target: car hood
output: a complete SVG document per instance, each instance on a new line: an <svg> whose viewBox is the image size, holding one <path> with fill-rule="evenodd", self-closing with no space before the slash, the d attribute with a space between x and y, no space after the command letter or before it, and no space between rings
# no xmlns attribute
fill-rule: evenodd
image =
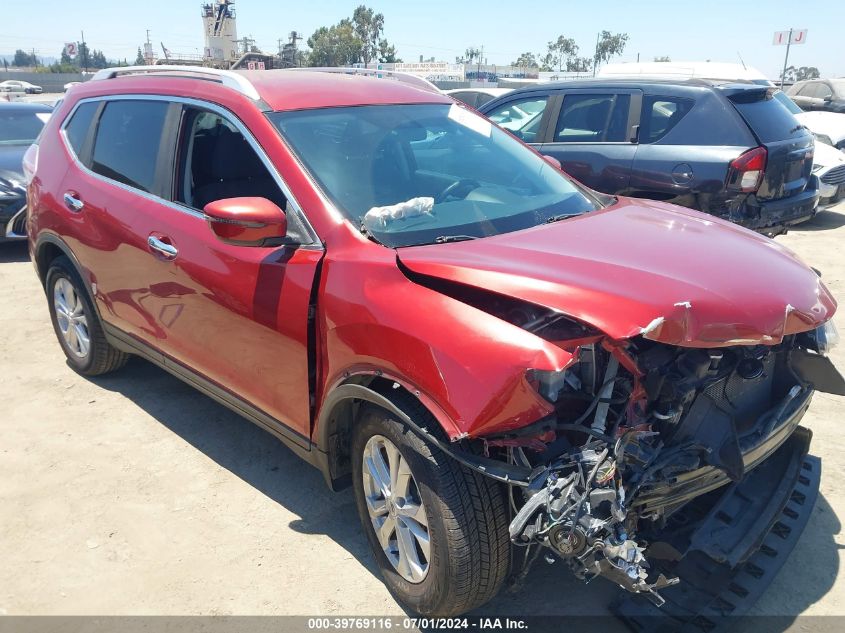
<svg viewBox="0 0 845 633"><path fill-rule="evenodd" d="M841 113L821 111L812 111L795 114L796 119L813 133L828 136L835 144L845 140L845 114Z"/></svg>
<svg viewBox="0 0 845 633"><path fill-rule="evenodd" d="M22 179L23 175L22 161L25 153L29 146L27 145L10 145L8 146L0 145L0 171L12 172L19 175Z"/></svg>
<svg viewBox="0 0 845 633"><path fill-rule="evenodd" d="M473 241L401 248L397 250L400 263L422 284L427 277L442 279L531 302L561 312L596 327L615 340L639 335L668 344L699 347L717 347L740 344L776 344L785 335L813 329L833 315L837 304L816 273L790 251L768 238L710 216L664 203L621 198L613 207L550 224Z"/></svg>

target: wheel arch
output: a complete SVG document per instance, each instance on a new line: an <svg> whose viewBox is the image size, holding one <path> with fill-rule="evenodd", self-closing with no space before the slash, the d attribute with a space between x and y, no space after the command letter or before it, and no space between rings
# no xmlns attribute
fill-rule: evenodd
<svg viewBox="0 0 845 633"><path fill-rule="evenodd" d="M409 409L418 409L420 405L428 414L426 420L416 420L416 424L443 441L448 441L446 432L430 404L426 405L419 393L407 385L379 372L369 372L350 376L331 390L326 397L320 410L315 431L316 448L325 455L324 476L332 490L340 490L351 485L351 464L350 455L352 430L364 406L373 405L395 415L403 422L411 417Z"/></svg>

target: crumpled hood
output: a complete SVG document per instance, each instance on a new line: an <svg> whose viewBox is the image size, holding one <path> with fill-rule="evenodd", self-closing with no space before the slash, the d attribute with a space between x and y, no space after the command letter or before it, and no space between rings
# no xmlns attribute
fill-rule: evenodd
<svg viewBox="0 0 845 633"><path fill-rule="evenodd" d="M817 275L792 252L768 238L710 216L664 203L620 198L616 205L597 212L517 232L471 241L397 249L399 260L410 271L492 291L551 308L594 326L616 340L642 334L649 339L675 345L716 347L739 344L776 344L786 335L813 329L833 315L837 304Z"/></svg>

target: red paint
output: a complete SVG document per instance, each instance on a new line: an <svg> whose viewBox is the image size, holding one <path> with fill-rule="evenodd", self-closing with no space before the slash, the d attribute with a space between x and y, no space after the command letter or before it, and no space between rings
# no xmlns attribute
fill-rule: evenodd
<svg viewBox="0 0 845 633"><path fill-rule="evenodd" d="M785 334L808 330L830 318L837 305L817 276L792 253L772 241L709 216L655 202L623 199L607 210L515 233L465 242L390 250L364 239L356 229L338 217L254 102L214 82L148 76L89 82L76 88L49 122L42 137L37 172L29 191L31 249L40 234L58 235L76 255L86 280L97 284L96 301L104 319L219 384L307 436L316 432L309 400L313 395L317 414L331 389L358 374L380 375L401 385L421 400L453 438L521 427L549 414L553 409L526 381L526 369L560 370L573 360L578 348L570 342L550 343L478 309L410 281L397 265L397 256L410 270L506 294L569 314L599 329L614 342L603 341L636 376L634 361L624 352L624 340L642 333L655 340L685 346L718 347L742 341L776 343ZM89 175L72 163L56 129L77 100L102 94L138 94L178 95L213 102L232 112L249 128L287 183L326 249L234 246L218 239L201 216L188 214ZM391 81L315 73L250 73L263 100L274 110L377 103L451 102L444 97ZM316 297L316 393L308 392L308 307L312 296ZM153 234L178 248L178 257L171 261L152 255L146 241ZM72 188L85 203L85 211L75 215L65 207L61 195Z"/></svg>

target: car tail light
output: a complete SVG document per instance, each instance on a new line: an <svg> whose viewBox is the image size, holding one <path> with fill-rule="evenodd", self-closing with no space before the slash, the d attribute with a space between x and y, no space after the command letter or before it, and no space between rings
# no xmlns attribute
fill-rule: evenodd
<svg viewBox="0 0 845 633"><path fill-rule="evenodd" d="M729 189L745 192L755 192L763 181L767 159L767 152L766 147L760 146L745 152L731 162L729 168L727 185Z"/></svg>
<svg viewBox="0 0 845 633"><path fill-rule="evenodd" d="M28 185L32 180L34 178L37 167L38 157L38 144L31 144L25 153L22 162L22 166L26 184Z"/></svg>

